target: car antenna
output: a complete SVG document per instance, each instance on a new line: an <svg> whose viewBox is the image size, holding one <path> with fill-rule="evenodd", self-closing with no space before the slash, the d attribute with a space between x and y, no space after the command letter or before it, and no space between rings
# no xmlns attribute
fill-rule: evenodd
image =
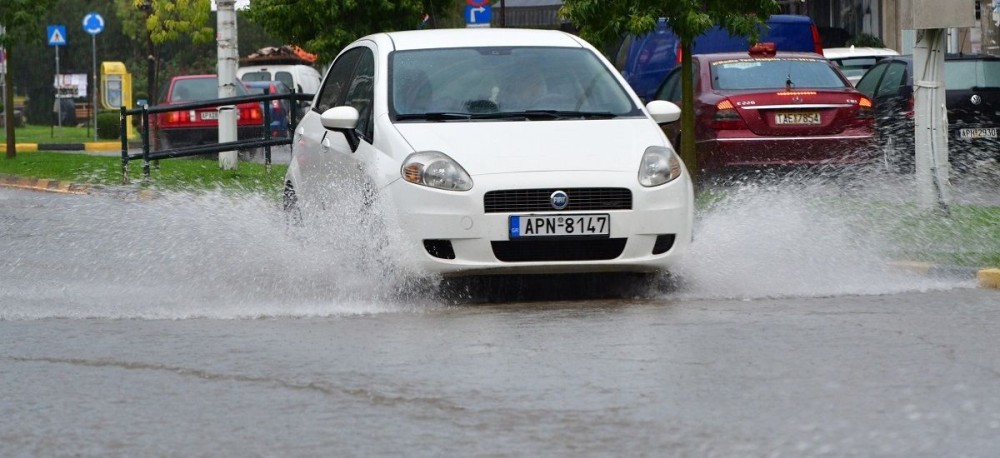
<svg viewBox="0 0 1000 458"><path fill-rule="evenodd" d="M786 85L786 91L788 91L792 89L794 85L791 78L790 73L786 76L785 87Z"/></svg>

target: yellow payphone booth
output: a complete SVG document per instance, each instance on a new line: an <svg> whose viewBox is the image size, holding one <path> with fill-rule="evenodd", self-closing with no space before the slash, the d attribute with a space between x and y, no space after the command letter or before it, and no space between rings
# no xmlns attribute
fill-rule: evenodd
<svg viewBox="0 0 1000 458"><path fill-rule="evenodd" d="M127 72L124 63L120 62L101 62L101 84L100 88L101 96L101 104L104 109L113 109L117 110L121 107L131 108L132 100L132 79L131 74ZM127 135L130 139L133 135L133 130L132 123L127 123Z"/></svg>

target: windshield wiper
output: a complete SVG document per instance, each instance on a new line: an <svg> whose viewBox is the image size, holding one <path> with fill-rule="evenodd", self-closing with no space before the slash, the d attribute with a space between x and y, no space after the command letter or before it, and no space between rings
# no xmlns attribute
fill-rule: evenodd
<svg viewBox="0 0 1000 458"><path fill-rule="evenodd" d="M429 113L415 113L401 114L397 115L397 121L419 120L434 121L465 120L472 119L473 115L468 113L452 112L433 112Z"/></svg>
<svg viewBox="0 0 1000 458"><path fill-rule="evenodd" d="M607 112L577 111L570 110L527 110L523 111L501 112L474 116L477 119L487 118L494 119L506 119L513 118L533 120L540 120L549 119L553 120L574 119L609 119L617 117L615 113Z"/></svg>

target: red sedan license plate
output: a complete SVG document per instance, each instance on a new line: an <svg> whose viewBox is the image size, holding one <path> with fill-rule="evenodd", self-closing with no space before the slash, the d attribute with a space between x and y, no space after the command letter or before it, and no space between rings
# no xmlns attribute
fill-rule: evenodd
<svg viewBox="0 0 1000 458"><path fill-rule="evenodd" d="M593 236L606 237L610 235L610 214L573 214L571 215L517 215L509 217L509 233L510 239L553 236Z"/></svg>
<svg viewBox="0 0 1000 458"><path fill-rule="evenodd" d="M201 112L199 117L203 120L217 120L218 118L218 112L212 111L208 111L204 112Z"/></svg>
<svg viewBox="0 0 1000 458"><path fill-rule="evenodd" d="M791 113L775 113L775 123L781 125L817 125L821 123L820 114L817 112L795 112Z"/></svg>

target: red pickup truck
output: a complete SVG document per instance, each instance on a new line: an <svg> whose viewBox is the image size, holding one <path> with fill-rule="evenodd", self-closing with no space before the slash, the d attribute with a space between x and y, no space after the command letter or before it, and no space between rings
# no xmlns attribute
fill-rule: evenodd
<svg viewBox="0 0 1000 458"><path fill-rule="evenodd" d="M196 109L168 112L156 114L150 122L157 129L158 150L163 150L180 147L218 142L218 111L216 106ZM171 79L161 99L159 106L218 99L218 82L215 74L177 76ZM237 136L239 140L263 137L263 105L258 102L249 102L237 105ZM236 85L236 96L250 95L244 85L237 80Z"/></svg>

